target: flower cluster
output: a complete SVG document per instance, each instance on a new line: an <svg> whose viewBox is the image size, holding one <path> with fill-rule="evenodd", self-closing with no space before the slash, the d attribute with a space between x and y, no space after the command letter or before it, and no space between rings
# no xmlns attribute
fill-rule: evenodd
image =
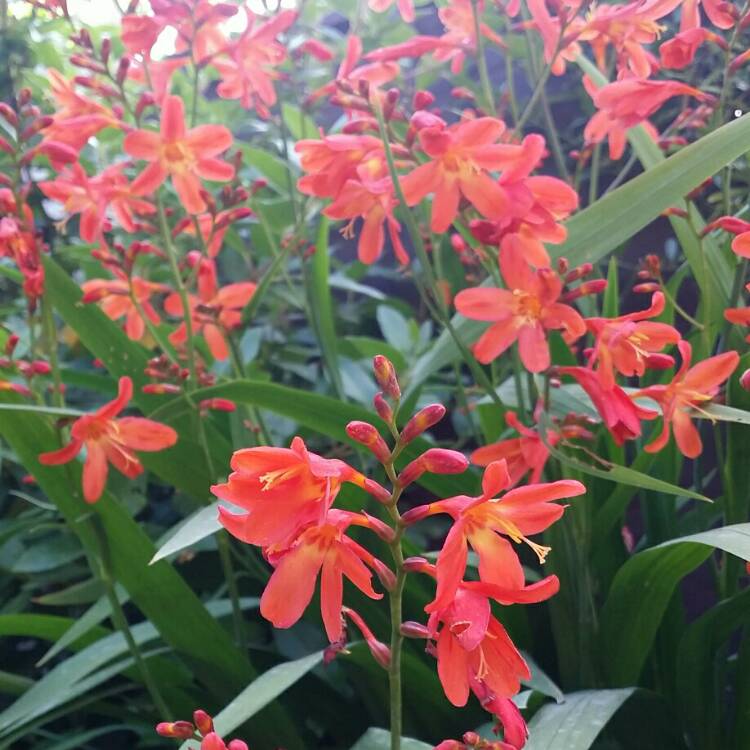
<svg viewBox="0 0 750 750"><path fill-rule="evenodd" d="M237 739L225 742L215 729L212 717L204 711L199 709L194 712L192 722L182 720L174 722L161 722L156 727L156 731L160 736L180 740L193 739L200 742L200 750L248 750L248 746L244 741Z"/></svg>

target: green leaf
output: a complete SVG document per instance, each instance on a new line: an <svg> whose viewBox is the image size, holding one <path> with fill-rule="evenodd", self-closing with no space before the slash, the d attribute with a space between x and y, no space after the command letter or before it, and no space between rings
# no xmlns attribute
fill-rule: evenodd
<svg viewBox="0 0 750 750"><path fill-rule="evenodd" d="M218 714L213 719L218 734L227 735L245 722L278 697L315 667L323 660L324 651L319 651L296 660L278 664L262 674L251 683ZM189 741L182 744L182 750L196 747L195 743Z"/></svg>
<svg viewBox="0 0 750 750"><path fill-rule="evenodd" d="M149 564L152 564L170 555L180 551L217 532L221 527L218 518L218 511L219 501L197 511L182 521L174 528L167 533L168 537L166 541L162 542Z"/></svg>
<svg viewBox="0 0 750 750"><path fill-rule="evenodd" d="M390 732L381 728L371 728L352 746L351 750L390 750ZM401 737L401 746L402 750L432 750L433 746L429 744L410 738Z"/></svg>
<svg viewBox="0 0 750 750"><path fill-rule="evenodd" d="M727 706L725 694L715 686L726 686L728 651L721 648L739 627L750 622L750 588L714 606L689 626L680 641L676 663L676 683L685 724L689 727L693 746L707 749L723 747L718 744L721 733L722 716Z"/></svg>
<svg viewBox="0 0 750 750"><path fill-rule="evenodd" d="M568 233L566 241L549 249L552 258L566 257L572 266L587 262L595 262L621 247L623 243L657 218L669 207L681 204L685 195L715 173L750 150L750 115L746 115L713 131L604 196L565 222ZM460 358L449 332L443 331L428 353L419 358L412 371L412 389L422 383L432 374L444 366ZM724 257L717 253L707 264L707 274L696 274L697 279L710 278L712 290L718 300L726 299L731 287L731 272ZM476 340L487 325L455 315L452 320L454 328L463 341L469 344Z"/></svg>
<svg viewBox="0 0 750 750"><path fill-rule="evenodd" d="M605 468L601 468L574 458L552 445L546 438L547 431L552 427L549 418L543 414L539 419L540 434L544 443L551 455L567 466L583 473L617 483L650 490L680 497L688 497L710 503L710 499L699 493L689 489L680 487L660 479L624 466L602 461Z"/></svg>
<svg viewBox="0 0 750 750"><path fill-rule="evenodd" d="M748 411L720 404L711 404L703 410L703 415L707 415L711 418L716 420L733 422L741 424L750 424L750 412Z"/></svg>
<svg viewBox="0 0 750 750"><path fill-rule="evenodd" d="M344 390L340 372L337 353L338 347L333 310L333 306L329 283L330 264L328 242L329 220L321 215L315 252L312 258L305 266L305 279L309 301L311 321L321 350L328 374L337 394L343 398Z"/></svg>
<svg viewBox="0 0 750 750"><path fill-rule="evenodd" d="M615 577L601 614L600 644L604 667L611 682L617 685L635 684L638 679L674 590L681 579L704 562L716 548L750 561L750 523L728 526L674 539L636 554L622 566Z"/></svg>
<svg viewBox="0 0 750 750"><path fill-rule="evenodd" d="M601 731L616 712L634 692L635 688L625 688L610 690L590 690L567 694L562 704L547 704L535 715L529 725L529 740L524 750L586 750L591 747Z"/></svg>

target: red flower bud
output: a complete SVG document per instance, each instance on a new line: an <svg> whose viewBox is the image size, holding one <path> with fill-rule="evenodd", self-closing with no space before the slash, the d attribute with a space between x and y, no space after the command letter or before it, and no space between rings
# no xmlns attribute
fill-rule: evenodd
<svg viewBox="0 0 750 750"><path fill-rule="evenodd" d="M0 115L15 129L18 125L18 119L17 115L10 105L4 102L0 102Z"/></svg>
<svg viewBox="0 0 750 750"><path fill-rule="evenodd" d="M227 746L227 750L249 750L247 744L243 741L238 739L234 739L229 742Z"/></svg>
<svg viewBox="0 0 750 750"><path fill-rule="evenodd" d="M299 46L299 51L304 54L308 54L321 62L325 62L333 59L334 55L333 51L326 45L322 42L314 39L307 39Z"/></svg>
<svg viewBox="0 0 750 750"><path fill-rule="evenodd" d="M236 410L236 404L230 400L221 398L205 399L199 403L199 410L214 410L219 411L232 412Z"/></svg>
<svg viewBox="0 0 750 750"><path fill-rule="evenodd" d="M194 712L193 717L194 722L201 735L206 735L214 731L214 726L212 717L206 712L203 710L199 709Z"/></svg>
<svg viewBox="0 0 750 750"><path fill-rule="evenodd" d="M401 392L394 366L384 355L376 355L373 359L373 368L375 377L378 384L384 393L395 400L399 400L401 396Z"/></svg>
<svg viewBox="0 0 750 750"><path fill-rule="evenodd" d="M435 96L430 92L426 90L418 90L413 97L413 108L416 110L424 110L431 106L435 101Z"/></svg>
<svg viewBox="0 0 750 750"><path fill-rule="evenodd" d="M385 504L389 503L391 499L391 494L380 484L373 480L366 478L364 482L363 488L378 501Z"/></svg>
<svg viewBox="0 0 750 750"><path fill-rule="evenodd" d="M182 392L182 388L177 385L165 383L156 383L154 384L147 384L142 387L142 392L146 394L154 394L158 395L173 394L178 394ZM146 368L152 372L156 372L157 377L161 374L159 371L155 371L150 368Z"/></svg>
<svg viewBox="0 0 750 750"><path fill-rule="evenodd" d="M12 145L4 138L0 137L0 151L10 154L14 154L14 149Z"/></svg>
<svg viewBox="0 0 750 750"><path fill-rule="evenodd" d="M634 286L633 291L637 293L651 293L657 291L661 288L659 284L654 282L650 282L646 283L640 284Z"/></svg>
<svg viewBox="0 0 750 750"><path fill-rule="evenodd" d="M407 444L438 422L444 417L446 410L442 404L432 404L423 408L411 418L401 433L400 440L401 444Z"/></svg>
<svg viewBox="0 0 750 750"><path fill-rule="evenodd" d="M373 399L373 404L377 413L385 422L390 423L392 422L394 417L392 409L383 396L382 392L378 392Z"/></svg>
<svg viewBox="0 0 750 750"><path fill-rule="evenodd" d="M403 636L409 638L415 638L426 639L430 637L430 634L428 628L422 624L414 621L404 621L400 627L400 631Z"/></svg>
<svg viewBox="0 0 750 750"><path fill-rule="evenodd" d="M51 367L49 363L45 361L38 360L31 362L30 368L32 375L48 375L51 371Z"/></svg>
<svg viewBox="0 0 750 750"><path fill-rule="evenodd" d="M433 572L434 567L423 557L414 556L406 559L403 564L403 569L408 573L412 573L416 572L429 574Z"/></svg>
<svg viewBox="0 0 750 750"><path fill-rule="evenodd" d="M195 729L192 723L185 721L179 721L175 722L165 722L159 723L156 727L156 732L161 736L182 739L188 739L193 737Z"/></svg>
<svg viewBox="0 0 750 750"><path fill-rule="evenodd" d="M346 431L349 437L368 448L383 464L390 459L391 453L390 449L376 428L372 425L366 422L358 421L354 421L347 424Z"/></svg>
<svg viewBox="0 0 750 750"><path fill-rule="evenodd" d="M409 464L401 473L398 478L399 486L404 487L416 480L425 472L441 474L454 474L464 472L468 466L468 460L462 453L453 450L434 448L427 451Z"/></svg>
<svg viewBox="0 0 750 750"><path fill-rule="evenodd" d="M421 520L429 515L430 505L422 505L411 509L401 516L401 523L405 525L410 525Z"/></svg>
<svg viewBox="0 0 750 750"><path fill-rule="evenodd" d="M646 364L648 368L662 370L667 369L675 365L675 359L670 355L659 353L651 353L646 358Z"/></svg>
<svg viewBox="0 0 750 750"><path fill-rule="evenodd" d="M13 353L20 339L17 334L11 334L6 342L4 351L7 356L12 356Z"/></svg>
<svg viewBox="0 0 750 750"><path fill-rule="evenodd" d="M739 382L742 388L750 392L750 369L748 369L739 377Z"/></svg>
<svg viewBox="0 0 750 750"><path fill-rule="evenodd" d="M381 561L375 558L373 564L377 576L380 582L387 591L394 591L396 584L396 578L393 572Z"/></svg>

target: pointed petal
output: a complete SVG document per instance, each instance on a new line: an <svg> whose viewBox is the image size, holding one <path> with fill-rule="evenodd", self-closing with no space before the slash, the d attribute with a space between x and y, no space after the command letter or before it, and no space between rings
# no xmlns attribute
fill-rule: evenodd
<svg viewBox="0 0 750 750"><path fill-rule="evenodd" d="M493 322L506 319L511 316L514 297L509 290L490 287L478 287L462 290L456 295L454 303L458 312L468 318L476 320Z"/></svg>
<svg viewBox="0 0 750 750"><path fill-rule="evenodd" d="M146 418L134 417L125 417L117 420L118 440L131 449L142 451L159 451L173 446L177 441L177 434L174 429L164 424Z"/></svg>
<svg viewBox="0 0 750 750"><path fill-rule="evenodd" d="M170 95L165 98L163 103L160 133L162 141L167 142L174 142L183 140L186 134L184 110L184 104L181 97L174 95Z"/></svg>
<svg viewBox="0 0 750 750"><path fill-rule="evenodd" d="M97 443L89 441L86 445L87 451L86 459L84 464L82 480L84 499L89 503L96 502L101 496L104 490L106 483L108 471L108 466L105 451L103 447Z"/></svg>

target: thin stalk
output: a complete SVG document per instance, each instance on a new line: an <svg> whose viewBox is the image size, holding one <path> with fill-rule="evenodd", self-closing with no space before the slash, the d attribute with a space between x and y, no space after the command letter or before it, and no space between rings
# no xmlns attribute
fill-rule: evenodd
<svg viewBox="0 0 750 750"><path fill-rule="evenodd" d="M593 149L591 163L589 187L588 200L588 205L592 205L597 200L600 164L601 158L601 144L597 143Z"/></svg>
<svg viewBox="0 0 750 750"><path fill-rule="evenodd" d="M61 408L65 408L65 402L60 371L57 348L56 331L53 314L52 307L46 295L42 297L42 320L44 328L44 338L51 369L54 387L53 402L56 407Z"/></svg>
<svg viewBox="0 0 750 750"><path fill-rule="evenodd" d="M172 713L161 694L154 680L137 644L134 639L126 617L116 593L114 580L108 556L108 547L105 530L99 517L95 515L92 519L93 529L99 544L100 577L105 587L107 597L111 607L111 619L114 626L122 635L140 673L160 718L167 721L172 718Z"/></svg>
<svg viewBox="0 0 750 750"><path fill-rule="evenodd" d="M476 56L485 104L488 108L488 112L494 116L497 114L495 102L493 94L484 52L484 43L479 16L478 0L472 0L471 4L474 24L474 29L476 41Z"/></svg>
<svg viewBox="0 0 750 750"><path fill-rule="evenodd" d="M408 207L399 179L380 104L374 100L373 107L376 117L390 175L407 229L423 269L428 288L436 303L437 318L444 326L453 340L462 357L477 381L499 408L503 408L503 403L486 374L458 335L453 326L449 316L442 306L443 298L438 288L436 279L425 248L419 228L412 212ZM428 306L432 301L425 299Z"/></svg>
<svg viewBox="0 0 750 750"><path fill-rule="evenodd" d="M565 161L565 157L559 137L546 92L543 87L541 96L541 100L543 112L547 128L546 129L549 136L549 144L551 147L554 158L561 176L566 182L570 182L570 174Z"/></svg>

